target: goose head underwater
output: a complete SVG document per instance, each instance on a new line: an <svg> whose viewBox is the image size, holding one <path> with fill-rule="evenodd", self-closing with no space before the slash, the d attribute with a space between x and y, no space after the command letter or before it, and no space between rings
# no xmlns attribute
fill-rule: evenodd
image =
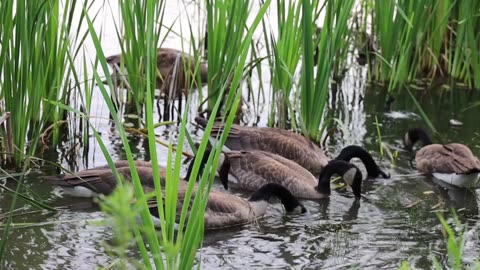
<svg viewBox="0 0 480 270"><path fill-rule="evenodd" d="M480 170L480 162L478 158L474 156L471 150L465 145L457 143L441 144L434 144L426 132L420 128L411 128L406 133L404 139L404 145L407 150L412 151L414 145L419 141L423 143L423 147L418 150L415 156L415 161L417 169L422 173L427 175L431 175L436 178L449 184L457 186L468 187L476 186L478 183L478 177Z"/></svg>
<svg viewBox="0 0 480 270"><path fill-rule="evenodd" d="M278 198L282 204L285 210L289 214L305 214L307 210L292 194L289 190L282 186L274 183L269 183L261 187L256 191L247 199L242 198L232 194L212 189L209 194L207 203L204 214L204 225L206 230L212 230L242 225L250 223L265 215L267 209L272 197ZM178 193L177 218L178 219L182 209L186 192L186 188L181 188ZM150 212L154 220L154 223L158 224L158 217L159 215L156 201L152 200L148 203ZM196 190L193 190L192 199L196 194Z"/></svg>
<svg viewBox="0 0 480 270"><path fill-rule="evenodd" d="M269 152L251 150L253 151L238 151L222 152L217 170L220 179L224 187L228 189L230 182L239 188L252 191L258 190L263 185L269 183L277 183L287 188L295 197L305 199L320 199L328 197L331 193L330 184L330 179L332 175L336 174L340 175L351 188L356 198L360 198L361 192L362 175L359 169L353 164L340 160L333 160L328 163L317 178L307 170L301 166L290 160ZM201 162L200 169L201 171L208 159L209 151L207 150ZM194 163L193 159L189 166L186 179L189 179Z"/></svg>

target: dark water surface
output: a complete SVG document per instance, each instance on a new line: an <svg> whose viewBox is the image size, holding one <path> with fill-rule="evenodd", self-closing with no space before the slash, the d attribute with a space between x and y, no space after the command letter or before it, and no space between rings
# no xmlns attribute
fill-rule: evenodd
<svg viewBox="0 0 480 270"><path fill-rule="evenodd" d="M426 125L407 92L396 95L393 103L387 107L385 90L381 87L365 86L365 69L354 65L341 85L332 86L327 116L339 119L343 124L327 141L326 149L331 157L339 153L341 148L350 144L358 144L368 148L384 169L393 175L391 179L366 180L363 185L364 199L355 204L352 193L334 190L330 198L320 202L304 201L309 213L301 216L285 215L279 203L270 207L265 217L256 224L225 230L206 233L204 244L197 256L203 269L353 269L394 269L407 260L415 269L432 269L431 257L435 256L440 260L445 260L446 248L440 225L435 212L443 212L448 222L452 223L451 207L456 209L460 218L467 226L464 260L468 264L480 257L480 223L478 207L479 192L440 185L430 178L418 175L409 162L410 155L402 150L402 138L409 127ZM2 265L8 269L91 269L108 266L115 259L108 256L104 249L104 243L112 238L112 229L102 224L105 216L88 200L63 196L59 190L40 180L38 175L58 173L55 167L44 164L24 181L28 190L22 191L52 206L66 206L57 212L37 211L20 199L17 203L20 215L14 218L15 227L11 231ZM480 156L480 107L464 110L471 102L480 100L479 93L459 89L447 90L440 88L427 91L411 90L438 131L433 140L440 142L457 142L469 145L476 156ZM105 164L104 157L92 136L89 147L81 144L82 138L68 136L58 150L46 149L46 159L59 163L73 171ZM106 120L98 118L92 120L113 158L125 159L120 140ZM247 101L244 121L250 125L266 126L268 102L257 107ZM130 143L136 159L148 159L147 141L131 134ZM175 139L177 125L157 128L158 138L168 143L171 134ZM398 151L398 157L392 162L387 153L381 158L376 118L381 132L381 141L393 152ZM92 114L108 118L107 110L98 93ZM8 211L12 197L5 192L0 192L0 214ZM165 165L167 161L166 149L159 145L159 162ZM197 140L202 134L193 125L188 128ZM449 122L451 118L464 122L462 127L454 127ZM195 113L192 108L189 118L193 120ZM132 250L132 257L141 258ZM8 186L14 188L14 184L9 181ZM216 182L216 189L222 187Z"/></svg>

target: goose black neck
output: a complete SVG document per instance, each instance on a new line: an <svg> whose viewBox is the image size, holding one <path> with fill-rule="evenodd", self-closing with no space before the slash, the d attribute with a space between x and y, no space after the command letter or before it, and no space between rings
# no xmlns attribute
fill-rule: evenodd
<svg viewBox="0 0 480 270"><path fill-rule="evenodd" d="M220 179L222 184L227 191L228 189L228 177L231 165L229 158L227 154L221 153L224 157L223 163L218 165L221 167L218 169L219 173L219 177Z"/></svg>
<svg viewBox="0 0 480 270"><path fill-rule="evenodd" d="M331 177L335 174L339 175L346 180L344 177L347 172L352 169L355 169L355 175L352 183L346 183L351 185L354 194L358 199L361 194L361 184L362 178L358 168L354 165L348 162L341 160L331 160L323 169L319 176L319 180L317 188L317 191L328 195L331 194L330 181Z"/></svg>
<svg viewBox="0 0 480 270"><path fill-rule="evenodd" d="M296 199L290 191L283 186L279 184L273 183L269 183L264 185L258 190L254 193L252 195L248 200L252 202L259 201L266 201L268 202L271 197L274 196L280 199L286 210L288 212L294 211L297 207L301 206L302 213L305 213L306 211L305 207Z"/></svg>
<svg viewBox="0 0 480 270"><path fill-rule="evenodd" d="M424 146L432 144L432 142L430 138L426 132L421 128L413 128L408 131L408 135L410 139L411 145L412 147L417 141L421 141L422 142Z"/></svg>
<svg viewBox="0 0 480 270"><path fill-rule="evenodd" d="M216 169L218 169L220 179L225 189L228 189L228 176L230 168L230 162L227 155L221 153L221 155L224 155L224 160L222 164L219 164L220 167ZM211 149L207 148L205 151L200 164L198 176L197 174L197 181L200 175L204 170L205 166L208 161L209 157L211 153ZM187 172L185 179L185 180L189 181L193 168L195 161L195 157L190 163Z"/></svg>
<svg viewBox="0 0 480 270"><path fill-rule="evenodd" d="M212 150L207 148L205 151L200 164L199 171L199 172L196 179L194 180L198 180L198 178L203 170L207 162L211 152L211 151ZM192 159L189 165L185 179L185 180L189 181L193 168L193 166L197 157L196 155L195 158Z"/></svg>
<svg viewBox="0 0 480 270"><path fill-rule="evenodd" d="M205 128L207 126L208 120L205 118L200 116L196 116L198 117L195 117L195 122L203 128Z"/></svg>
<svg viewBox="0 0 480 270"><path fill-rule="evenodd" d="M381 170L370 154L362 147L354 145L350 145L342 149L341 153L334 159L338 160L342 160L348 162L353 158L359 158L365 166L367 171L368 177L375 178L381 176L384 178L390 178L390 175Z"/></svg>

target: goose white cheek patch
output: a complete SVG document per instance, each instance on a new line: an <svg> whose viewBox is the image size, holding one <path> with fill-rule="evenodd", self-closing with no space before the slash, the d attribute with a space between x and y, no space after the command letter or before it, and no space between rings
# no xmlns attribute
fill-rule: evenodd
<svg viewBox="0 0 480 270"><path fill-rule="evenodd" d="M410 140L409 135L410 134L406 133L404 139L405 144L407 145L411 145L411 141Z"/></svg>
<svg viewBox="0 0 480 270"><path fill-rule="evenodd" d="M353 181L357 172L357 170L356 168L352 168L345 172L342 177L347 183L350 187L353 183Z"/></svg>

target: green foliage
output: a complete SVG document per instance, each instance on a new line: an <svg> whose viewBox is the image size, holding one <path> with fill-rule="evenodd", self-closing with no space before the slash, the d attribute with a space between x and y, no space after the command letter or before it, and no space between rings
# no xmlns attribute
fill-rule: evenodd
<svg viewBox="0 0 480 270"><path fill-rule="evenodd" d="M463 252L465 245L465 238L466 226L462 224L457 215L455 211L453 211L454 227L452 228L445 220L441 214L437 212L437 216L441 223L444 231L444 235L447 241L447 245L448 263L449 269L463 269L461 260ZM458 233L455 231L455 227L459 229ZM433 261L436 261L435 257Z"/></svg>
<svg viewBox="0 0 480 270"><path fill-rule="evenodd" d="M276 121L279 128L285 128L289 113L293 115L293 109L290 101L292 88L296 85L295 73L297 69L302 51L302 27L301 23L302 1L293 1L277 0L277 19L278 37L275 37L273 33L267 31L267 27L264 23L264 33L268 52L272 46L269 62L272 80L271 86L273 91L271 103L271 108L269 116L269 125L273 126ZM291 117L293 122L296 117Z"/></svg>
<svg viewBox="0 0 480 270"><path fill-rule="evenodd" d="M136 237L132 234L132 227L136 226L136 219L139 214L139 209L132 206L132 202L134 197L132 186L126 183L125 183L114 190L114 191L110 196L103 198L100 201L101 210L111 216L109 222L113 229L114 238L115 240L113 244L105 244L107 252L111 253L111 255L119 259L117 262L116 268L123 269L127 269L127 260L126 253L135 241Z"/></svg>
<svg viewBox="0 0 480 270"><path fill-rule="evenodd" d="M193 264L196 251L200 245L203 238L203 212L206 206L209 191L215 174L204 174L198 186L195 185L195 181L189 182L187 191L184 197L182 211L177 213L178 197L178 188L180 179L181 157L180 153L173 157L171 142L168 153L168 161L166 171L166 185L162 186L160 182L160 172L158 167L153 166L153 174L155 181L155 189L153 196L158 208L160 233L158 235L150 217L148 202L151 198L145 195L133 162L131 150L121 121L109 96L109 92L101 82L99 75L95 70L94 76L114 122L125 149L132 173L132 184L140 221L138 225L132 224L130 229L135 236L137 245L142 255L143 263L149 268L154 267L158 269L170 268L190 269ZM153 120L153 84L146 84L145 108L150 154L152 164L158 164L155 137L155 126ZM155 75L156 43L155 36L147 37L146 46L147 50L145 70L146 80L151 82ZM101 67L107 76L107 81L112 81L109 77L107 64L96 33L89 18L88 21L89 30L95 46ZM181 152L185 143L188 106L191 100L188 100L182 119L177 140L177 153ZM239 102L239 96L231 92L233 106L227 118L225 132L222 136L220 141L225 141L230 126L234 118L234 113ZM210 132L214 121L213 117L206 129L197 154L200 160L207 145ZM214 173L219 157L219 151L215 151L211 156L206 166ZM113 168L113 163L105 146L95 131L96 137L108 162ZM147 20L147 32L153 29L154 20ZM221 99L217 99L212 113L216 113L221 103ZM197 163L192 172L192 177L196 179L199 165ZM241 74L242 64L234 68L234 74ZM153 18L153 7L149 6L149 18ZM121 215L126 211L110 211ZM123 186L121 180L117 174L119 186ZM178 231L174 230L176 221L179 225ZM145 243L140 235L145 235ZM220 143L215 149L220 148Z"/></svg>
<svg viewBox="0 0 480 270"><path fill-rule="evenodd" d="M338 60L337 53L349 46L343 39L348 32L347 23L354 2L353 0L341 1L327 1L326 6L326 14L318 45L318 65L316 68L316 75L314 75L315 69L312 55L314 55L314 46L312 26L312 13L318 9L318 2L311 3L305 0L303 3L303 15L302 19L303 29L303 47L304 51L303 58L302 81L300 98L301 100L301 107L302 133L318 142L320 134L319 129L323 116L324 109L328 98L329 81L332 75L335 60Z"/></svg>
<svg viewBox="0 0 480 270"><path fill-rule="evenodd" d="M134 101L137 108L138 113L142 112L142 105L145 100L145 95L147 91L147 87L155 88L157 76L156 64L157 58L157 47L159 43L162 24L157 22L163 22L165 1L159 1L147 0L141 1L123 0L119 2L122 18L123 34L117 30L117 34L121 47L121 70L126 70L126 76L132 95L129 95L129 101ZM154 65L155 69L147 68L147 65ZM111 86L112 81L107 78L107 80ZM151 74L146 73L150 70Z"/></svg>
<svg viewBox="0 0 480 270"><path fill-rule="evenodd" d="M477 31L479 24L478 12L480 5L479 1L437 1L431 0L409 1L400 0L394 1L387 1L375 0L374 5L374 30L373 34L377 37L379 50L376 55L377 60L370 70L378 81L389 81L389 91L393 91L400 83L410 82L417 78L428 77L432 79L442 76L448 76L456 80L460 80L472 87L479 88L480 84L480 61L478 55L479 47Z"/></svg>
<svg viewBox="0 0 480 270"><path fill-rule="evenodd" d="M11 123L9 130L14 147L16 151L13 162L17 164L21 163L27 145L27 141L31 141L29 151L35 154L38 137L41 131L50 125L55 124L64 118L64 111L43 100L53 100L68 104L69 84L73 61L83 41L82 36L79 29L75 29L72 23L73 18L78 15L74 12L78 7L76 0L58 1L0 1L0 8L0 96L5 103L0 109L0 114L10 113ZM58 136L58 128L54 127L54 142ZM74 21L81 25L84 18L80 17Z"/></svg>
<svg viewBox="0 0 480 270"><path fill-rule="evenodd" d="M249 14L250 2L247 0L207 0L207 7L208 55L208 111L212 112L214 106L217 100L224 97L225 89L232 89L235 91L230 91L225 104L227 108L232 106L235 92L239 86L243 73L243 69L251 42L253 34L270 4L271 0L265 1L258 12L255 16L253 21L249 26L247 23L247 18Z"/></svg>
<svg viewBox="0 0 480 270"><path fill-rule="evenodd" d="M447 265L447 269L454 269L458 270L462 269L466 269L465 266L462 262L462 257L465 246L465 241L466 225L461 223L456 212L452 209L453 221L453 226L449 225L442 215L438 212L436 213L439 220L442 226L442 232L446 240L447 256L448 254ZM435 256L432 255L432 268L438 270L445 269ZM410 265L406 262L402 262L402 265L397 269L406 270L411 269ZM480 262L476 261L473 266L467 269L479 269L479 263Z"/></svg>
<svg viewBox="0 0 480 270"><path fill-rule="evenodd" d="M3 138L1 147L7 151L6 161L12 165L19 166L23 161L22 172L15 190L8 190L13 194L13 198L0 242L0 258L2 258L8 239L13 212L16 206L17 198L21 198L34 206L52 210L47 206L21 194L23 188L24 174L29 168L28 159L36 154L39 139L43 130L53 125L54 145L58 137L58 122L65 117L63 109L51 104L51 100L58 101L64 104L69 104L69 82L73 82L70 76L73 69L73 62L84 40L79 27L84 19L81 15L78 19L75 10L82 7L75 0L59 1L22 1L0 1L0 96L2 100L0 110L2 121L7 123L1 126ZM74 17L78 24L76 29L73 23ZM88 1L82 4L88 9ZM80 84L77 79L74 84Z"/></svg>

